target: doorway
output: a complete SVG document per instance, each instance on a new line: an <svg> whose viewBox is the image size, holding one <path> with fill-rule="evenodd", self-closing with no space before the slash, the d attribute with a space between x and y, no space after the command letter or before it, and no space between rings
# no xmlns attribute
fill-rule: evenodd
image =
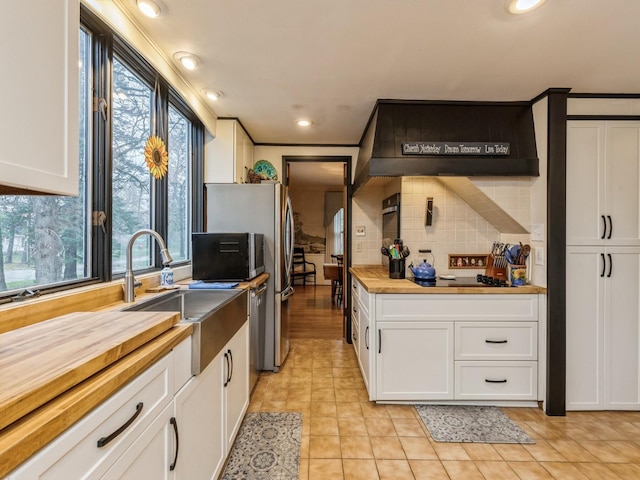
<svg viewBox="0 0 640 480"><path fill-rule="evenodd" d="M347 284L350 246L350 238L351 212L350 208L351 186L351 156L283 156L283 183L288 186L290 196L292 200L296 232L296 246L304 249L306 259L314 264L317 272L315 285L307 284L296 288L308 307L312 309L322 309L328 306L327 315L341 318L337 338L350 339L350 322L346 322L349 297L342 292L348 292ZM334 269L328 265L340 263L340 282L325 277L324 272L333 272L326 277L332 277Z"/></svg>

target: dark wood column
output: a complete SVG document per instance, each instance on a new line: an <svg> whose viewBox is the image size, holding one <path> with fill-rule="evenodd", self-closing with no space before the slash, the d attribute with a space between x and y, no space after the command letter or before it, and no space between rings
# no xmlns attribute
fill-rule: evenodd
<svg viewBox="0 0 640 480"><path fill-rule="evenodd" d="M567 118L567 98L570 89L549 89L547 93L548 101L547 193L547 246L548 250L547 261L547 351L545 412L549 415L561 416L566 414L566 140Z"/></svg>

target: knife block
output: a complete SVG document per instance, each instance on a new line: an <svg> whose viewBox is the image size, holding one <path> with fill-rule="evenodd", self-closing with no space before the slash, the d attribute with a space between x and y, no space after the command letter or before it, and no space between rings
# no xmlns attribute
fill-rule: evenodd
<svg viewBox="0 0 640 480"><path fill-rule="evenodd" d="M487 277L491 277L495 279L507 279L507 269L504 267L497 267L495 264L495 258L493 254L492 254L487 257L487 266L485 270L485 274Z"/></svg>

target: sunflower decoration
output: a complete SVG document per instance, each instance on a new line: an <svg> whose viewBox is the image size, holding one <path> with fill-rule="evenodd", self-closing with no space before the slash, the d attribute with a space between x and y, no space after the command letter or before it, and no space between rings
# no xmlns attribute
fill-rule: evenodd
<svg viewBox="0 0 640 480"><path fill-rule="evenodd" d="M168 167L168 153L164 141L159 136L151 135L146 142L144 155L146 163L152 175L157 179L161 179L167 173Z"/></svg>

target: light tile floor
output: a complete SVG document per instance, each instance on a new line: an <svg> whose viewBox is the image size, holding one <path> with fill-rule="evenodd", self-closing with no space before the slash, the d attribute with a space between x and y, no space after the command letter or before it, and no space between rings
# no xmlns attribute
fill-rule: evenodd
<svg viewBox="0 0 640 480"><path fill-rule="evenodd" d="M300 480L362 480L504 479L598 479L640 479L640 412L570 412L564 417L548 417L540 410L532 408L503 408L504 412L536 440L536 445L434 443L412 405L379 405L369 401L352 346L340 340L316 340L294 339L289 357L279 373L262 373L252 395L249 411L294 411L303 413L303 430L300 472Z"/></svg>

